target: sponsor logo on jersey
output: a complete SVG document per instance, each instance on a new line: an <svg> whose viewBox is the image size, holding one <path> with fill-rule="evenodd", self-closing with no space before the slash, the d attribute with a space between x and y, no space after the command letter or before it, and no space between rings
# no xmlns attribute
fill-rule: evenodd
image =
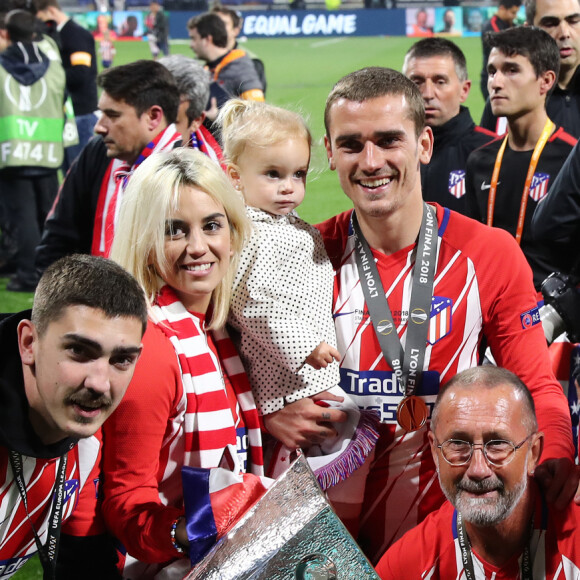
<svg viewBox="0 0 580 580"><path fill-rule="evenodd" d="M456 170L449 173L448 188L449 193L458 199L464 196L466 192L465 181L465 170Z"/></svg>
<svg viewBox="0 0 580 580"><path fill-rule="evenodd" d="M340 387L350 395L361 409L371 409L379 412L381 423L396 424L396 414L397 408L404 395L403 391L393 371L359 371L340 368ZM439 374L434 371L427 371L422 374L422 381L415 393L423 397L429 408L429 416L434 404L439 388Z"/></svg>
<svg viewBox="0 0 580 580"><path fill-rule="evenodd" d="M533 176L530 188L529 197L538 203L541 200L547 195L550 176L549 174L541 173L535 173Z"/></svg>
<svg viewBox="0 0 580 580"><path fill-rule="evenodd" d="M0 578L7 578L14 574L18 570L35 554L31 554L26 556L4 560L0 561Z"/></svg>
<svg viewBox="0 0 580 580"><path fill-rule="evenodd" d="M433 296L431 303L428 338L428 342L431 346L449 334L452 328L452 310L453 302L450 298L438 296Z"/></svg>
<svg viewBox="0 0 580 580"><path fill-rule="evenodd" d="M521 324L523 329L529 328L538 324L541 323L540 313L538 307L534 307L534 308L525 312L520 315Z"/></svg>

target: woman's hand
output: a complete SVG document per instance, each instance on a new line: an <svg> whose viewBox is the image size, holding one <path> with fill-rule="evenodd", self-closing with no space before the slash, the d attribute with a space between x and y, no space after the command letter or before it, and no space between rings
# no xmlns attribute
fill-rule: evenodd
<svg viewBox="0 0 580 580"><path fill-rule="evenodd" d="M343 398L328 392L323 392L311 397L304 398L289 404L280 410L263 417L264 423L269 433L286 446L292 449L302 448L307 450L310 446L323 443L327 438L336 436L337 432L333 427L332 423L344 423L347 419L347 414L342 411L317 405L316 401L331 400L340 402Z"/></svg>

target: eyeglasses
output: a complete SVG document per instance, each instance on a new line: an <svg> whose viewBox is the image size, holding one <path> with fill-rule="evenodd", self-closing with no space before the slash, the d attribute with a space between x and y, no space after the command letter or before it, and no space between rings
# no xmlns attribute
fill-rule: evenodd
<svg viewBox="0 0 580 580"><path fill-rule="evenodd" d="M518 444L505 440L490 440L484 444L480 443L472 443L455 439L449 439L436 447L440 449L444 459L452 466L461 466L467 464L471 459L475 448L481 448L484 456L488 463L494 466L499 467L509 464L513 459L517 450L521 448L524 444L533 434L531 434Z"/></svg>

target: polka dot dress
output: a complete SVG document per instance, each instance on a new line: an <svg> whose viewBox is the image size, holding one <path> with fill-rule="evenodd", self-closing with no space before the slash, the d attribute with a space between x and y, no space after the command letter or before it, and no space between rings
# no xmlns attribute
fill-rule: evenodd
<svg viewBox="0 0 580 580"><path fill-rule="evenodd" d="M254 208L246 208L255 230L242 253L235 281L229 323L240 333L238 348L250 380L260 414L268 414L282 408L285 402L292 402L328 389L339 383L338 363L334 362L325 369L316 370L305 363L306 359L323 340L336 348L336 339L332 314L333 271L319 232L301 219L293 212L286 216L275 216Z"/></svg>

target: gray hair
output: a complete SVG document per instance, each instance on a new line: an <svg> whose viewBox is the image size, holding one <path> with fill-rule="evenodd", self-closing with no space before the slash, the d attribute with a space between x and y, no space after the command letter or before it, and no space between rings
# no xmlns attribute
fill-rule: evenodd
<svg viewBox="0 0 580 580"><path fill-rule="evenodd" d="M180 97L185 97L189 102L189 106L186 113L190 124L201 116L206 109L209 100L210 90L210 79L209 72L197 61L184 55L177 54L161 58L158 62L162 64L173 76L176 82Z"/></svg>

